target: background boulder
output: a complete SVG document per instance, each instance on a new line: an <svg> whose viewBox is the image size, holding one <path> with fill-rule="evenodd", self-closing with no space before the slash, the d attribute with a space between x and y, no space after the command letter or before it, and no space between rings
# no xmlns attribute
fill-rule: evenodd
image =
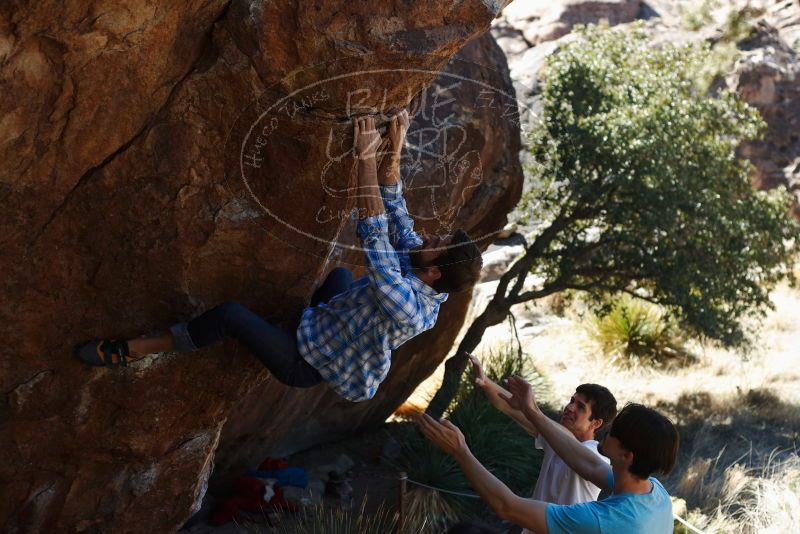
<svg viewBox="0 0 800 534"><path fill-rule="evenodd" d="M746 102L758 109L767 126L762 139L742 144L740 153L754 165L753 181L755 188L766 189L783 186L794 194L793 216L800 217L800 137L797 133L800 126L800 61L800 4L796 2L749 2L745 0L733 0L729 2L683 2L676 0L652 0L645 2L618 0L561 0L554 2L517 2L510 4L492 24L492 32L506 55L525 124L535 123L545 66L548 58L576 38L572 30L576 24L607 22L611 27L643 19L654 46L675 45L704 41L718 50L707 69L716 75L714 90L726 87L735 92ZM525 163L527 155L523 150L522 158Z"/></svg>

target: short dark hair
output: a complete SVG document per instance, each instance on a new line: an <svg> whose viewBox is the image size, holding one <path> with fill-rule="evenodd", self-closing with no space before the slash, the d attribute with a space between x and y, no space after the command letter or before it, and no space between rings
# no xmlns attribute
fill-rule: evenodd
<svg viewBox="0 0 800 534"><path fill-rule="evenodd" d="M615 398L611 392L603 386L597 384L588 383L579 385L576 389L576 392L585 396L590 403L591 407L591 413L590 420L603 419L603 425L595 430L595 434L599 431L608 426L616 415L617 411L617 403Z"/></svg>
<svg viewBox="0 0 800 534"><path fill-rule="evenodd" d="M655 473L668 474L675 465L679 443L679 434L671 420L657 411L639 404L629 403L620 412L614 420L609 431L609 435L618 439L622 447L633 453L633 461L630 467L630 472L640 478L645 479Z"/></svg>
<svg viewBox="0 0 800 534"><path fill-rule="evenodd" d="M443 275L432 284L433 289L441 293L452 293L464 291L470 289L479 279L482 266L482 259L481 252L477 245L464 230L459 229L453 235L453 239L445 251L434 263Z"/></svg>

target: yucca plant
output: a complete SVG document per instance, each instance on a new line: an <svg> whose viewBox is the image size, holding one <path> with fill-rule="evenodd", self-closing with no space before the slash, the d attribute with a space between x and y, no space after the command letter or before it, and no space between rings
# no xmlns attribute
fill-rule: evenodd
<svg viewBox="0 0 800 534"><path fill-rule="evenodd" d="M684 347L684 341L676 322L662 309L655 305L633 297L626 295L613 301L607 313L596 316L590 323L589 330L604 352L615 361L626 364L663 364L691 359L690 355Z"/></svg>
<svg viewBox="0 0 800 534"><path fill-rule="evenodd" d="M535 483L541 461L541 452L535 449L533 439L513 421L491 405L481 390L474 385L471 375L464 375L455 399L446 415L464 434L468 445L476 458L518 494L527 495ZM410 479L433 487L464 494L474 494L473 489L455 461L415 432L403 438L403 467ZM414 506L413 525L425 532L441 532L443 528L457 520L483 516L489 511L480 499L443 492L434 497L418 489L413 492ZM538 394L544 390L544 379L534 368L527 357L508 345L492 352L484 360L484 368L489 378L496 381L512 374L523 376L530 380Z"/></svg>
<svg viewBox="0 0 800 534"><path fill-rule="evenodd" d="M545 376L538 371L529 355L510 344L506 344L490 350L480 358L487 377L494 381L499 383L504 379L512 375L519 375L526 379L532 386L534 392L538 398L548 397L549 389ZM471 386L473 383L468 381Z"/></svg>

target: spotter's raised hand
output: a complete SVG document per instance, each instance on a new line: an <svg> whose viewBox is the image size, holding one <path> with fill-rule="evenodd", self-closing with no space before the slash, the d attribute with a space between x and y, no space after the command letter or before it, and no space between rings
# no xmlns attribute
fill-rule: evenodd
<svg viewBox="0 0 800 534"><path fill-rule="evenodd" d="M469 359L472 366L472 370L475 384L481 387L486 386L487 378L481 363L475 355L468 354Z"/></svg>
<svg viewBox="0 0 800 534"><path fill-rule="evenodd" d="M528 382L518 376L511 376L505 381L510 395L501 394L501 397L513 408L517 410L523 410L532 408L537 409L531 386Z"/></svg>

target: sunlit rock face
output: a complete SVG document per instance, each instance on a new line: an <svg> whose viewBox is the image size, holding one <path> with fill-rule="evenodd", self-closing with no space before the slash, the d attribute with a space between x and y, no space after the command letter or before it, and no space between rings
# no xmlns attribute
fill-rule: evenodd
<svg viewBox="0 0 800 534"><path fill-rule="evenodd" d="M503 10L502 21L521 36L531 46L557 39L569 33L575 25L595 23L606 21L610 26L629 22L637 17L642 3L641 0L559 0L555 1L539 0L528 0L530 1L512 3Z"/></svg>
<svg viewBox="0 0 800 534"><path fill-rule="evenodd" d="M463 319L469 296L453 295L443 307L437 327L397 350L389 376L373 400L353 405L323 386L297 391L277 383L245 350L232 341L196 353L154 355L118 371L88 368L72 357L73 346L89 338L162 333L172 321L187 319L225 300L238 300L274 321L290 327L326 273L339 263L364 272L350 211L355 205L351 116L371 113L383 131L389 115L408 105L415 112L402 164L409 206L421 229L440 232L463 226L486 247L518 199L521 188L518 117L503 53L485 32L503 3L475 0L432 5L402 2L149 2L4 2L0 8L0 237L3 284L0 319L5 326L0 355L0 452L0 523L5 531L166 532L178 528L199 505L209 481L270 454L288 452L380 422L443 360Z"/></svg>
<svg viewBox="0 0 800 534"><path fill-rule="evenodd" d="M746 102L758 109L767 125L763 139L743 144L739 153L754 165L753 182L756 187L767 190L782 185L794 194L795 200L792 210L795 217L800 218L800 78L800 4L796 2L749 2L742 0L713 4L672 0L650 0L646 2L619 0L561 0L548 2L533 0L511 3L493 23L492 32L507 56L524 122L535 122L543 69L549 56L576 38L571 29L578 23L607 23L611 26L642 20L650 33L653 46L704 41L725 46L730 38L731 20L740 20L739 32L751 27L752 35L740 34L736 46L740 55L733 66L720 59L720 75L714 84L715 91L725 86L734 91ZM751 15L739 19L731 14L744 9L751 9Z"/></svg>
<svg viewBox="0 0 800 534"><path fill-rule="evenodd" d="M793 13L783 10L779 10L756 27L756 31L751 38L742 43L742 57L727 78L728 85L745 101L758 109L767 126L762 139L744 144L739 152L753 163L755 185L763 190L783 186L794 194L793 215L800 219L800 65L797 54L800 49L800 5L795 4Z"/></svg>

